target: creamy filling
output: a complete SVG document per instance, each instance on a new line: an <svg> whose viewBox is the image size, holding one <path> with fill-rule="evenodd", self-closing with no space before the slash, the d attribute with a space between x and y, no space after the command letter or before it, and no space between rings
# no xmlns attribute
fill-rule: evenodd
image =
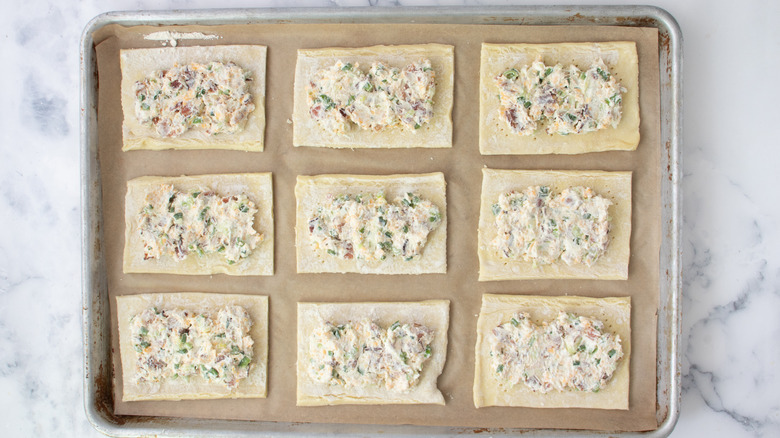
<svg viewBox="0 0 780 438"><path fill-rule="evenodd" d="M500 384L510 386L522 383L534 391L544 393L554 390L561 391L572 390L597 392L607 384L613 375L623 354L619 335L604 332L602 321L564 312L560 312L556 319L539 325L534 324L527 313L517 313L508 321L494 328L487 338L490 348L490 364L493 375Z"/></svg>
<svg viewBox="0 0 780 438"><path fill-rule="evenodd" d="M311 244L315 251L343 259L384 260L388 257L397 256L409 261L421 256L429 234L441 224L441 215L437 206L416 194L409 192L389 203L382 192L374 194L344 194L337 196L330 195L325 202L319 205L308 223Z"/></svg>
<svg viewBox="0 0 780 438"><path fill-rule="evenodd" d="M254 216L258 211L253 202L244 194L229 196L224 196L205 188L190 192L180 192L171 185L162 185L147 194L145 200L146 204L138 214L137 219L138 228L143 244L145 260L169 256L181 261L192 254L202 256L217 253L221 253L229 264L233 264L249 256L254 249L263 239L263 234L259 233L253 228Z"/></svg>
<svg viewBox="0 0 780 438"><path fill-rule="evenodd" d="M252 322L248 312L241 306L226 306L211 314L200 313L179 309L164 309L150 308L132 317L130 322L132 341L136 354L134 379L136 383L158 383L173 379L183 379L188 382L191 376L200 376L209 381L217 382L229 388L235 388L247 375L252 366L253 340L249 334Z"/></svg>
<svg viewBox="0 0 780 438"><path fill-rule="evenodd" d="M546 133L563 135L592 132L611 127L617 127L620 121L622 112L622 96L626 91L609 71L601 58L583 72L573 65L565 66L558 64L550 67L540 61L518 68L508 69L493 80L499 91L499 109L500 115L514 133L522 135L531 135L537 130L539 123L546 123Z"/></svg>
<svg viewBox="0 0 780 438"><path fill-rule="evenodd" d="M386 329L371 320L364 318L357 321L352 321L339 325L329 322L322 322L311 334L309 340L309 356L308 373L316 382L347 387L372 387L383 388L395 392L408 392L416 385L420 378L424 365L432 355L431 343L434 337L434 331L426 326L415 323L411 324L396 322Z"/></svg>
<svg viewBox="0 0 780 438"><path fill-rule="evenodd" d="M529 261L539 264L549 264L561 259L568 265L584 264L590 266L607 251L609 243L610 218L608 211L611 201L596 194L591 188L581 187L566 188L559 194L552 193L548 186L531 186L522 191L513 191L501 194L497 202L492 206L497 234L491 243L496 252L502 257L509 259Z"/></svg>
<svg viewBox="0 0 780 438"><path fill-rule="evenodd" d="M248 84L252 79L250 71L245 70L233 63L210 62L206 64L194 63L153 72L135 84L135 111L138 121L142 124L154 127L160 137L178 137L190 129L203 131L211 135L223 133L235 133L243 130L249 115L255 108Z"/></svg>
<svg viewBox="0 0 780 438"><path fill-rule="evenodd" d="M435 73L429 60L424 59L399 69L377 62L373 63L367 72L360 71L360 64L345 63L338 61L331 67L318 71L306 85L307 99L310 114L323 130L331 134L343 134L355 127L362 130L381 131L387 128L396 127L412 131L418 129L430 121L433 115L433 101L435 93Z"/></svg>

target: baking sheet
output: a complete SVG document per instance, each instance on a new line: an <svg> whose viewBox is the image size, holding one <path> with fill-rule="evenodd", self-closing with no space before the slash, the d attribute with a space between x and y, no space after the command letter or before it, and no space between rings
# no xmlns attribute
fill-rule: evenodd
<svg viewBox="0 0 780 438"><path fill-rule="evenodd" d="M531 427L618 430L647 430L656 428L656 318L659 284L659 252L661 237L658 40L657 29L610 27L542 27L454 25L304 25L182 26L175 30L220 34L219 44L254 43L269 45L266 150L263 154L228 151L138 151L122 154L118 52L119 48L159 46L157 42L142 40L141 33L162 30L158 27L125 29L111 24L95 33L100 82L98 108L98 157L101 167L106 265L112 317L112 333L116 326L113 297L120 294L192 290L208 292L240 293L250 291L270 295L269 399L262 400L227 400L200 402L121 402L121 377L116 353L113 358L116 414L264 420L492 427ZM631 40L637 41L640 63L641 142L636 152L612 152L573 156L509 157L480 157L477 146L479 45L483 42L545 42ZM472 397L474 330L482 292L502 293L577 294L597 297L630 295L635 304L632 316L632 340L636 349L632 358L630 410L625 412L572 409L549 411L515 408L473 408ZM477 283L476 226L482 165L499 168L634 170L634 213L629 281L560 280ZM454 146L452 150L371 151L325 150L291 147L292 127L287 122L292 110L292 81L297 47L356 46L375 44L409 44L435 42L455 45L456 78L454 118ZM295 408L295 376L288 372L295 362L295 305L297 301L416 300L437 298L452 299L448 360L439 383L447 401L447 406L335 407ZM295 273L293 186L297 174L430 172L443 171L448 183L448 262L460 268L443 275L381 277L337 274L299 275ZM276 233L276 275L269 278L230 278L219 276L186 278L164 275L122 275L124 183L135 176L274 171ZM180 41L180 45L193 45L193 41Z"/></svg>

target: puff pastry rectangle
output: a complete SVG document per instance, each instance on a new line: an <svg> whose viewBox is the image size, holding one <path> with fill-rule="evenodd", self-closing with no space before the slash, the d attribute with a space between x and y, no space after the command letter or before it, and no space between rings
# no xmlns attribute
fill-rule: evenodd
<svg viewBox="0 0 780 438"><path fill-rule="evenodd" d="M446 183L442 173L429 173L431 174L380 175L332 175L298 176L295 192L296 196L296 240L297 272L302 273L344 273L348 272L369 274L407 274L446 273L447 265L446 239L447 233L446 196ZM429 234L427 242L419 259L406 261L398 257L389 257L383 261L367 261L356 258L349 260L341 259L325 253L316 252L310 243L308 224L318 205L324 202L328 195L377 193L381 191L390 201L408 192L413 192L430 201L437 206L441 214L441 224Z"/></svg>
<svg viewBox="0 0 780 438"><path fill-rule="evenodd" d="M255 295L237 295L202 293L157 293L153 294L117 296L117 314L120 352L122 367L122 401L153 400L213 399L226 398L265 398L267 393L268 318L268 297ZM226 305L236 305L244 307L250 315L252 322L250 334L254 342L251 368L247 377L241 380L237 388L232 390L217 382L210 382L198 375L190 376L188 381L182 378L165 381L158 385L147 383L138 384L133 381L136 354L133 346L130 322L132 317L149 308L189 310L200 313L212 312Z"/></svg>
<svg viewBox="0 0 780 438"><path fill-rule="evenodd" d="M293 123L293 145L338 148L442 148L452 147L452 124L451 115L453 103L454 63L454 46L436 44L377 46L358 48L299 49L295 75ZM436 74L433 117L428 123L413 131L391 128L376 132L354 128L344 135L331 135L324 131L310 116L306 96L306 85L311 77L318 71L329 67L339 60L345 63L360 63L362 69L368 69L372 63L380 61L392 67L402 68L409 63L416 62L423 58L429 59Z"/></svg>
<svg viewBox="0 0 780 438"><path fill-rule="evenodd" d="M123 115L123 150L204 149L220 149L254 151L262 151L264 147L265 115L266 46L258 45L220 45L210 46L174 47L141 49L125 49L120 51L120 59L122 76L121 87L121 95ZM135 82L141 80L154 71L194 62L207 63L214 61L226 63L231 61L252 74L249 88L255 108L246 121L246 125L242 131L232 134L211 135L201 131L190 130L177 137L167 138L158 136L154 127L146 126L138 122L135 113Z"/></svg>
<svg viewBox="0 0 780 438"><path fill-rule="evenodd" d="M619 42L532 44L482 44L480 79L480 129L479 138L480 152L485 155L518 154L576 154L614 150L636 150L640 137L638 59L635 41ZM511 68L518 68L532 63L539 58L548 66L560 63L565 66L572 64L584 71L600 57L627 91L622 98L622 118L618 126L588 133L564 135L549 135L539 128L534 135L524 136L513 133L499 113L498 89L493 79Z"/></svg>
<svg viewBox="0 0 780 438"><path fill-rule="evenodd" d="M444 398L437 386L437 380L442 371L446 359L449 318L449 300L430 300L418 302L313 303L298 303L298 323L297 334L298 338L297 363L297 406L306 406L352 404L444 404ZM309 335L321 322L329 321L335 324L342 324L365 317L386 328L398 321L403 324L419 323L434 330L434 337L431 347L432 354L429 360L424 364L419 382L408 392L395 392L380 388L349 388L324 384L314 381L308 374L306 366L309 362Z"/></svg>
<svg viewBox="0 0 780 438"><path fill-rule="evenodd" d="M632 210L632 172L505 170L483 169L483 177L478 236L478 251L480 268L479 281L529 279L575 278L611 280L627 279L630 253L631 220ZM609 248L593 265L578 264L570 266L560 260L552 264L535 266L534 262L503 258L491 244L496 235L496 228L492 205L497 202L499 195L513 190L522 191L528 186L545 185L551 187L552 192L559 193L567 187L578 186L590 187L598 194L612 201L609 212L612 219Z"/></svg>
<svg viewBox="0 0 780 438"><path fill-rule="evenodd" d="M229 275L274 275L274 231L273 208L272 177L271 173L255 173L253 174L223 174L171 177L144 176L128 181L125 205L125 243L123 259L123 273L157 273L191 275L204 275L221 273ZM173 257L164 255L158 259L144 260L143 242L138 231L137 216L144 206L146 193L163 184L172 184L176 190L187 191L195 191L207 188L225 196L245 194L254 202L258 210L253 225L258 232L263 234L263 239L248 257L230 265L221 253L199 256L193 253L183 260L177 261Z"/></svg>
<svg viewBox="0 0 780 438"><path fill-rule="evenodd" d="M630 321L631 306L629 297L616 298L558 297L499 295L484 294L477 324L477 338L475 350L474 404L477 408L489 406L505 406L549 408L629 409L629 368L631 348L631 332ZM521 383L508 388L500 387L490 368L490 347L486 338L494 328L508 321L516 312L527 312L535 324L555 319L559 311L567 312L600 320L604 325L604 331L619 335L624 355L608 384L598 392L568 391L553 391L546 393L535 392Z"/></svg>

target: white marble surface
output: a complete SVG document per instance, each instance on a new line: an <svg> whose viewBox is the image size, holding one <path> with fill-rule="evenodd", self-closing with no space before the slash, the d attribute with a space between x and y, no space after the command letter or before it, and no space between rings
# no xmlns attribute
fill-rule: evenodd
<svg viewBox="0 0 780 438"><path fill-rule="evenodd" d="M674 436L780 436L780 317L780 256L778 162L776 126L780 121L780 92L772 76L780 67L780 3L768 1L740 2L699 0L687 2L665 0L656 3L678 19L685 38L685 89L683 266L682 411ZM0 49L5 67L0 75L4 103L0 110L0 289L0 436L98 436L84 415L82 387L79 178L79 36L86 23L97 14L112 10L285 6L286 1L148 0L66 1L32 0L5 2L0 19ZM506 1L443 0L439 1L307 0L298 6L403 6L427 4L470 5L514 3Z"/></svg>

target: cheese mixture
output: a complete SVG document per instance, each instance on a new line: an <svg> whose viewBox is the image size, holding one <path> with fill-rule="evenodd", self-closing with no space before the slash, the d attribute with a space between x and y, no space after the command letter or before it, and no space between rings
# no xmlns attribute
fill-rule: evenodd
<svg viewBox="0 0 780 438"><path fill-rule="evenodd" d="M398 256L407 261L419 258L427 241L428 235L441 224L441 215L437 206L416 194L409 192L389 203L382 192L374 194L343 195L337 196L329 195L326 201L317 208L314 216L308 221L311 243L315 251L321 251L341 259L385 260L389 256Z"/></svg>
<svg viewBox="0 0 780 438"><path fill-rule="evenodd" d="M136 383L158 383L165 380L182 378L187 380L192 376L198 375L207 380L220 383L231 389L237 387L241 379L246 378L251 367L254 340L249 335L252 322L248 313L242 306L225 306L212 315L177 309L158 310L157 308L150 308L132 317L130 322L131 328L132 344L136 352L135 379Z"/></svg>
<svg viewBox="0 0 780 438"><path fill-rule="evenodd" d="M330 322L322 322L311 335L309 342L309 375L317 382L348 387L377 387L396 392L408 392L419 380L424 364L432 355L431 346L435 331L419 324L403 324L396 322L386 329L365 318L340 325L335 325Z"/></svg>
<svg viewBox="0 0 780 438"><path fill-rule="evenodd" d="M492 206L498 234L492 242L493 248L504 258L534 262L536 264L550 264L560 259L570 265L583 263L588 266L592 265L607 249L609 242L610 218L608 212L611 201L596 194L591 188L579 187L566 188L559 194L553 194L548 186L531 186L522 191L513 191L499 195L498 202Z"/></svg>
<svg viewBox="0 0 780 438"><path fill-rule="evenodd" d="M245 70L233 63L210 62L206 64L194 63L154 72L135 84L135 111L138 121L142 124L153 126L161 137L178 137L190 129L202 130L211 135L223 133L235 133L242 130L250 113L255 109L252 96L249 92L248 82L252 80L250 71Z"/></svg>
<svg viewBox="0 0 780 438"><path fill-rule="evenodd" d="M571 390L598 392L611 378L623 354L619 335L603 332L603 323L597 320L560 311L555 321L545 322L540 326L533 323L526 312L515 314L509 321L494 328L488 336L491 369L500 384L516 385L521 382L534 391L544 393L554 390L560 391Z"/></svg>
<svg viewBox="0 0 780 438"><path fill-rule="evenodd" d="M548 66L538 60L519 69L511 68L494 79L498 87L500 104L499 109L501 116L508 124L514 133L522 135L532 135L536 130L539 122L546 121L546 133L551 134L562 134L585 133L619 125L621 117L622 94L626 91L609 71L600 58L586 71L580 71L574 64L565 67L560 64Z"/></svg>
<svg viewBox="0 0 780 438"><path fill-rule="evenodd" d="M224 196L204 188L190 192L177 191L172 185L162 185L147 194L145 200L146 204L137 216L137 225L143 244L145 260L158 259L163 255L172 257L176 260L182 260L193 254L200 256L216 253L222 253L229 264L233 264L249 256L254 249L263 239L263 234L257 232L253 227L254 217L258 210L253 202L244 194L229 196Z"/></svg>
<svg viewBox="0 0 780 438"><path fill-rule="evenodd" d="M354 125L363 130L380 131L387 128L396 127L412 131L418 129L430 120L433 115L433 100L435 92L435 73L429 60L425 59L410 64L401 69L390 67L380 62L373 63L367 73L360 70L360 65L338 61L331 67L318 71L306 85L307 101L311 117L329 134L344 134Z"/></svg>

